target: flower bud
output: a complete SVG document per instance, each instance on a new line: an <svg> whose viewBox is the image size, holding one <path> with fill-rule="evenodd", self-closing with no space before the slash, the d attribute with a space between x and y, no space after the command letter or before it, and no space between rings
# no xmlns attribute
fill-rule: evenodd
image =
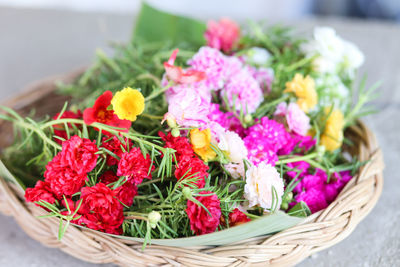
<svg viewBox="0 0 400 267"><path fill-rule="evenodd" d="M285 196L284 201L288 203L291 202L293 197L293 193L292 192L288 192Z"/></svg>
<svg viewBox="0 0 400 267"><path fill-rule="evenodd" d="M192 193L189 187L184 187L182 190L182 192L183 196L187 199L191 199L192 197Z"/></svg>
<svg viewBox="0 0 400 267"><path fill-rule="evenodd" d="M249 114L247 114L246 116L245 114L244 121L247 125L248 124L252 122L253 120L252 116Z"/></svg>
<svg viewBox="0 0 400 267"><path fill-rule="evenodd" d="M171 128L175 128L177 127L176 120L174 116L168 113L166 113L163 118L162 122L163 124L166 120L168 126Z"/></svg>
<svg viewBox="0 0 400 267"><path fill-rule="evenodd" d="M148 214L148 220L150 224L150 225L153 229L158 225L156 224L160 221L161 217L161 214L159 212L153 211Z"/></svg>
<svg viewBox="0 0 400 267"><path fill-rule="evenodd" d="M171 132L172 136L175 137L179 137L180 136L180 132L178 128L173 128Z"/></svg>

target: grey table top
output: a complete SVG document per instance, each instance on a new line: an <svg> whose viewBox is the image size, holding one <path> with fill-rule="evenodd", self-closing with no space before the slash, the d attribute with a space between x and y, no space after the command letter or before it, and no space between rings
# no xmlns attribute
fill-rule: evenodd
<svg viewBox="0 0 400 267"><path fill-rule="evenodd" d="M314 25L326 25L335 27L340 35L356 43L365 52L366 62L361 72L368 72L368 84L381 80L384 84L379 90L381 97L373 103L381 110L379 114L370 116L364 120L376 134L384 152L386 167L383 193L378 204L350 236L340 243L305 260L298 266L400 266L400 210L397 205L400 201L398 166L400 158L400 25L378 22L367 22L334 18L322 19L311 18L305 20L287 23L297 25L301 31L310 33ZM74 12L0 8L0 100L16 94L28 83L46 76L70 71L78 67L88 65L94 57L96 47L107 49L107 41L128 41L134 17L123 15L90 14ZM28 237L19 227L12 218L0 215L0 266L88 266L95 266L76 259L56 249L45 247Z"/></svg>

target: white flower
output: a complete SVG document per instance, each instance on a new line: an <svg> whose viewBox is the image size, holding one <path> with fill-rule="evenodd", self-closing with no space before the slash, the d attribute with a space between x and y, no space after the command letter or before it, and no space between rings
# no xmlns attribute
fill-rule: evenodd
<svg viewBox="0 0 400 267"><path fill-rule="evenodd" d="M245 176L245 170L243 161L239 163L231 163L224 165L224 167L234 179L238 179Z"/></svg>
<svg viewBox="0 0 400 267"><path fill-rule="evenodd" d="M346 70L350 70L351 71L357 69L363 65L365 59L364 55L358 47L352 43L347 41L344 41L344 49L343 62L343 66Z"/></svg>
<svg viewBox="0 0 400 267"><path fill-rule="evenodd" d="M266 65L271 56L271 54L266 49L258 47L253 47L249 49L245 56L245 59L247 63L258 65Z"/></svg>
<svg viewBox="0 0 400 267"><path fill-rule="evenodd" d="M221 129L217 131L217 137L219 141L218 144L218 148L223 151L230 161L231 162L236 163L240 163L244 161L242 160L247 158L248 152L243 140L242 139L237 133L230 131Z"/></svg>
<svg viewBox="0 0 400 267"><path fill-rule="evenodd" d="M341 70L341 68L350 75L364 63L364 56L360 50L352 43L343 39L336 34L335 30L329 27L316 27L314 30L314 39L302 46L303 52L309 57L317 55L313 62L313 65L316 70L321 73L334 73Z"/></svg>
<svg viewBox="0 0 400 267"><path fill-rule="evenodd" d="M265 164L265 162L261 162L258 166L251 166L246 172L246 184L244 190L244 196L249 202L249 207L252 207L258 205L266 210L272 208L273 192L273 187L278 195L275 199L277 203L276 207L279 208L282 202L282 198L284 191L284 185L283 181L278 172L274 167L269 164Z"/></svg>
<svg viewBox="0 0 400 267"><path fill-rule="evenodd" d="M350 95L350 89L345 86L341 80L337 75L325 75L315 80L316 84L319 89L318 91L319 105L323 107L328 107L333 106L340 109L344 111L347 106L351 100Z"/></svg>

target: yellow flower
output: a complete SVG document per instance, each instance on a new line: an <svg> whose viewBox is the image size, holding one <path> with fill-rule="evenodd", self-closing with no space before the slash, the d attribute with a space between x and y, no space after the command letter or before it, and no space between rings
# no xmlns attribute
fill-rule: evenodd
<svg viewBox="0 0 400 267"><path fill-rule="evenodd" d="M291 92L295 94L298 99L297 103L301 109L305 112L307 112L314 107L317 103L318 97L315 88L315 82L311 77L307 76L305 78L300 74L296 74L292 81L286 83L286 88L283 92Z"/></svg>
<svg viewBox="0 0 400 267"><path fill-rule="evenodd" d="M201 131L198 129L194 129L190 131L190 141L192 145L194 152L198 155L206 162L215 158L216 157L216 153L215 152L211 147L211 133L210 129L206 129Z"/></svg>
<svg viewBox="0 0 400 267"><path fill-rule="evenodd" d="M134 89L127 87L122 90L116 93L111 102L114 111L118 118L122 120L126 120L135 121L140 114L144 111L145 104L144 103L145 100L141 92L136 89Z"/></svg>
<svg viewBox="0 0 400 267"><path fill-rule="evenodd" d="M341 111L336 109L331 111L331 108L325 108L325 114L330 116L326 119L326 123L324 131L320 139L320 144L324 146L328 151L333 151L341 147L343 140L344 117Z"/></svg>

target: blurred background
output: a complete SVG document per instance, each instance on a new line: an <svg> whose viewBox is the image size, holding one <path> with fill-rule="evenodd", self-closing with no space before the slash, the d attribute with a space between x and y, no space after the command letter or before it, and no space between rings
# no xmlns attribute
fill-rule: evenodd
<svg viewBox="0 0 400 267"><path fill-rule="evenodd" d="M238 19L246 19L250 17L254 19L269 18L273 20L278 19L295 19L301 17L313 15L343 16L363 18L372 18L390 20L400 22L400 0L284 0L276 1L252 0L250 6L249 1L237 0L221 0L217 1L213 0L192 1L172 0L165 1L157 0L149 0L149 2L156 7L166 10L195 17L204 18L219 16L222 14ZM98 12L115 13L134 14L138 12L140 5L139 0L44 0L0 0L0 5L5 6L32 8L63 9L87 12ZM212 5L213 9L208 8Z"/></svg>

